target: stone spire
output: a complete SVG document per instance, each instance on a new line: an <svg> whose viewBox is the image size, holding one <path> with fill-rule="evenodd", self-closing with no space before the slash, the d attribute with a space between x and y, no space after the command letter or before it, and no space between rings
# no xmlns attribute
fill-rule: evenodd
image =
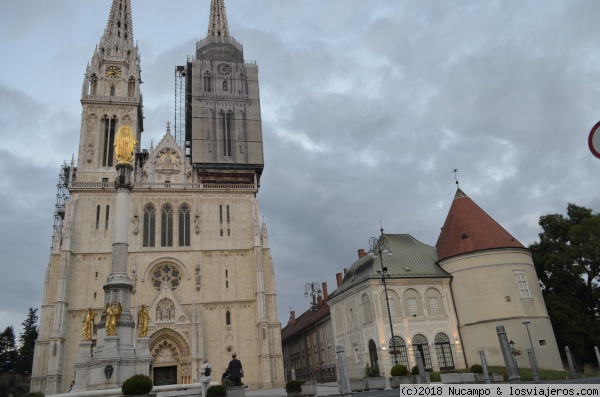
<svg viewBox="0 0 600 397"><path fill-rule="evenodd" d="M99 47L109 50L111 55L117 56L121 54L126 54L127 51L133 48L133 34L132 27L131 0L113 0L106 28L100 42Z"/></svg>
<svg viewBox="0 0 600 397"><path fill-rule="evenodd" d="M196 47L196 59L210 60L224 62L244 62L242 44L230 36L226 13L225 9L224 0L211 0L211 5L207 37L197 42Z"/></svg>
<svg viewBox="0 0 600 397"><path fill-rule="evenodd" d="M207 37L229 37L229 31L225 7L224 0L211 0L211 6Z"/></svg>

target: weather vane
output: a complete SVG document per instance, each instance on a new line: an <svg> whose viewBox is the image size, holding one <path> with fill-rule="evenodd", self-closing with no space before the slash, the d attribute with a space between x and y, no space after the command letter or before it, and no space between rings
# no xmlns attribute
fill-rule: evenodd
<svg viewBox="0 0 600 397"><path fill-rule="evenodd" d="M455 183L456 183L458 189L459 183L457 177L457 175L458 169L453 167L453 171L452 171L454 174Z"/></svg>

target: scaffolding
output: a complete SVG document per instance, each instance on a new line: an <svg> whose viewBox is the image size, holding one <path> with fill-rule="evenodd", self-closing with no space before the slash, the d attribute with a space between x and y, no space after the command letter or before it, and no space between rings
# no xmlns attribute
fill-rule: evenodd
<svg viewBox="0 0 600 397"><path fill-rule="evenodd" d="M186 66L175 66L175 110L174 133L175 140L181 149L185 150L185 128L186 88Z"/></svg>
<svg viewBox="0 0 600 397"><path fill-rule="evenodd" d="M52 251L55 240L56 233L60 231L62 233L65 215L65 211L66 205L70 198L70 193L68 188L70 180L75 180L76 168L71 161L71 164L64 162L61 166L59 174L59 180L56 186L57 188L56 201L54 215L54 220L52 236L52 242L51 251ZM73 174L71 174L71 169L73 170Z"/></svg>

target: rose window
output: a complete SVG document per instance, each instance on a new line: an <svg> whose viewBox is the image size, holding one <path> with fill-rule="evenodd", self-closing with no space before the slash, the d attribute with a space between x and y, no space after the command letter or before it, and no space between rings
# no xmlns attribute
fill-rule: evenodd
<svg viewBox="0 0 600 397"><path fill-rule="evenodd" d="M177 289L180 284L181 280L181 274L179 270L174 266L170 264L163 264L158 266L152 271L151 276L151 280L152 286L157 290L161 290L164 286L166 282L172 290Z"/></svg>

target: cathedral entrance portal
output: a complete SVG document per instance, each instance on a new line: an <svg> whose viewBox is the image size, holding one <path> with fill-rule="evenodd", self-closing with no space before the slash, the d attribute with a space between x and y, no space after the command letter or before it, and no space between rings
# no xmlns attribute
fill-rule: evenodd
<svg viewBox="0 0 600 397"><path fill-rule="evenodd" d="M172 384L185 384L192 383L191 371L192 367L191 360L191 353L187 341L177 332L171 329L161 329L150 336L150 350L153 361L153 383L158 386Z"/></svg>
<svg viewBox="0 0 600 397"><path fill-rule="evenodd" d="M153 384L157 386L176 384L177 382L177 365L173 366L167 366L155 368L153 370Z"/></svg>

